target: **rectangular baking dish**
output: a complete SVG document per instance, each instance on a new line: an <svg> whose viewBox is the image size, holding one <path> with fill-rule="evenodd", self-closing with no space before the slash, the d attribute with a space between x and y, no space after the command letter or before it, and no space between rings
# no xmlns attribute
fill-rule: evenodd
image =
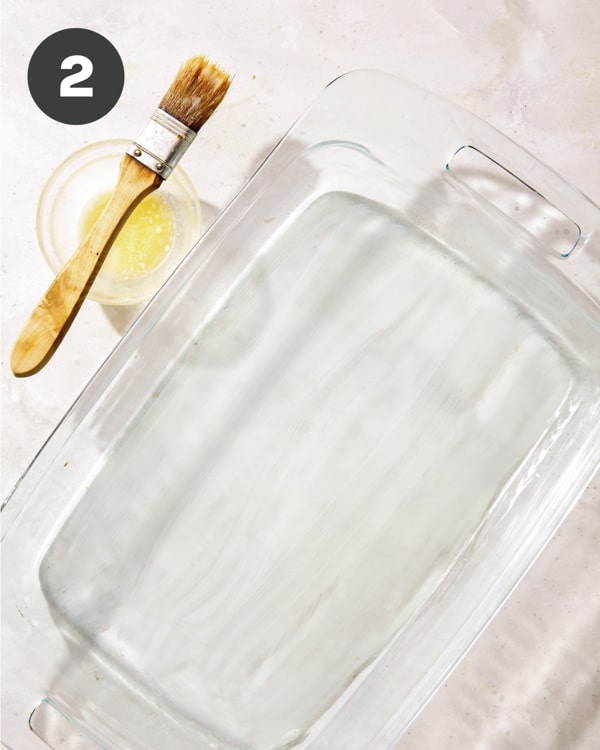
<svg viewBox="0 0 600 750"><path fill-rule="evenodd" d="M299 120L141 315L72 408L5 504L3 542L3 741L8 748L62 747L207 750L356 749L389 750L493 616L557 528L598 468L600 457L600 306L595 286L600 210L548 168L473 115L403 80L375 71L357 71L335 80Z"/></svg>

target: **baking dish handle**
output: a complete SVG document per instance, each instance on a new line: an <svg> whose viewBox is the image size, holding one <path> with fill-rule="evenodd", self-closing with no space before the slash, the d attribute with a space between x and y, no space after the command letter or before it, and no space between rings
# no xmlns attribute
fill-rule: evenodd
<svg viewBox="0 0 600 750"><path fill-rule="evenodd" d="M600 277L597 270L600 259L600 209L578 190L526 151L484 123L476 122L478 134L456 149L446 164L446 168L460 180L551 249L550 260L600 307Z"/></svg>
<svg viewBox="0 0 600 750"><path fill-rule="evenodd" d="M586 254L582 252L593 242L596 253L600 239L600 208L576 188L526 150L471 112L401 77L373 70L355 70L336 79L326 88L326 93L300 120L297 134L305 136L308 142L315 142L325 123L337 134L337 139L366 145L376 155L385 154L385 160L407 179L409 175L418 175L418 179L435 180L446 166L454 172L457 166L456 156L476 155L501 172L500 183L511 177L518 187L543 200L550 209L550 223L559 215L571 223L572 245L558 249L556 254L571 261L565 267ZM389 102L385 117L376 116L381 110L382 102ZM516 224L524 224L523 213L519 216L510 214ZM346 113L342 121L339 116L341 108ZM565 230L563 224L557 232Z"/></svg>
<svg viewBox="0 0 600 750"><path fill-rule="evenodd" d="M446 170L452 173L470 188L555 251L563 258L570 256L582 239L581 226L558 206L555 202L551 201L529 183L475 146L469 145L458 148L446 165Z"/></svg>
<svg viewBox="0 0 600 750"><path fill-rule="evenodd" d="M576 188L526 150L488 124L463 109L456 108L457 117L454 124L459 132L452 136L453 144L444 152L452 155L446 159L446 168L454 173L461 172L464 176L469 172L479 176L479 183L473 188L479 193L487 175L490 185L495 178L497 186L504 187L506 194L491 196L484 191L483 196L499 207L516 222L551 246L562 258L568 258L576 248L573 258L578 257L583 249L589 246L593 238L597 240L600 233L600 208Z"/></svg>
<svg viewBox="0 0 600 750"><path fill-rule="evenodd" d="M29 727L34 735L42 741L45 745L53 750L80 750L105 750L104 746L87 731L82 728L62 710L57 707L50 698L45 698L36 705L29 718Z"/></svg>

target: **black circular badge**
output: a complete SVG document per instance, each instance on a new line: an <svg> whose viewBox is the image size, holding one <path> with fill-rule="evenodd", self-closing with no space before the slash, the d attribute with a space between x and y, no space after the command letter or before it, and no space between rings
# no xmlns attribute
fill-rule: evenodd
<svg viewBox="0 0 600 750"><path fill-rule="evenodd" d="M110 111L119 99L124 85L124 70L121 58L114 46L103 36L91 30L80 28L72 28L59 31L46 38L33 53L28 70L28 86L35 103L47 115L57 121L68 124L83 124L92 122L102 117Z"/></svg>

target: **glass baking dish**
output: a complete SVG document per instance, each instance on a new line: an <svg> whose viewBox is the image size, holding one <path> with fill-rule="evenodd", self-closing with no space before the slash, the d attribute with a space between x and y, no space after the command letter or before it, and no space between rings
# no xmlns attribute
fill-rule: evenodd
<svg viewBox="0 0 600 750"><path fill-rule="evenodd" d="M600 302L589 269L598 246L599 209L549 169L473 115L403 80L376 71L357 71L332 82L159 291L69 412L3 507L3 742L10 748L59 747L222 750L339 749L389 750L496 612L588 484L600 461Z"/></svg>

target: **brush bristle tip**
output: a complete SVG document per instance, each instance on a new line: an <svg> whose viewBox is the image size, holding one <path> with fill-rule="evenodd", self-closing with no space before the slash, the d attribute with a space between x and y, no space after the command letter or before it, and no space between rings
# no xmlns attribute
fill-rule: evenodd
<svg viewBox="0 0 600 750"><path fill-rule="evenodd" d="M159 107L194 131L198 131L209 118L225 96L231 82L231 77L216 64L202 55L188 60L182 65L170 87L160 102Z"/></svg>

